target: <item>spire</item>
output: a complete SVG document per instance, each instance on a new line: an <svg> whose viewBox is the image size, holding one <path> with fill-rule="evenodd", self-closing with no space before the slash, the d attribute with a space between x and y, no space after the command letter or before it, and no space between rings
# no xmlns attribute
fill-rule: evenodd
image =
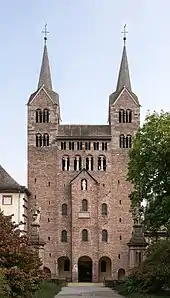
<svg viewBox="0 0 170 298"><path fill-rule="evenodd" d="M126 48L126 35L128 32L126 30L126 25L124 25L124 31L122 32L124 35L123 39L124 43L122 58L120 67L118 79L116 91L120 91L123 87L126 87L129 91L133 91L131 89L131 85L129 71L127 55Z"/></svg>
<svg viewBox="0 0 170 298"><path fill-rule="evenodd" d="M52 90L52 85L50 69L48 56L47 45L47 35L49 32L47 30L47 24L45 24L45 30L41 32L45 33L44 34L44 50L43 55L41 68L40 73L38 86L38 90L43 84L47 89Z"/></svg>

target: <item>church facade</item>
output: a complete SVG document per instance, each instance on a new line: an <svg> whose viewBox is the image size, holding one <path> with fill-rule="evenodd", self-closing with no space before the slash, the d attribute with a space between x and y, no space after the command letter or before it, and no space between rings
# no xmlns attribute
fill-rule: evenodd
<svg viewBox="0 0 170 298"><path fill-rule="evenodd" d="M34 205L36 201L41 209L40 235L46 243L44 253L44 270L54 276L68 279L74 281L91 281L96 282L101 281L105 278L122 279L129 269L129 249L127 245L132 235L132 217L130 211L130 201L129 196L131 189L131 184L126 180L128 160L128 152L132 145L132 140L140 126L140 105L137 97L132 90L129 71L125 40L116 89L109 97L108 102L109 111L108 124L104 125L66 125L61 124L60 105L59 95L53 90L46 41L44 47L43 57L37 90L29 97L28 106L28 188L31 193L29 201L29 211Z"/></svg>

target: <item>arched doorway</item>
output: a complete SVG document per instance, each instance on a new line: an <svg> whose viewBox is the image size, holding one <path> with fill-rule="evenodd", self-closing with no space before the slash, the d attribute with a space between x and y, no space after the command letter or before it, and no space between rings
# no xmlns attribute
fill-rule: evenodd
<svg viewBox="0 0 170 298"><path fill-rule="evenodd" d="M44 267L43 269L46 276L49 278L51 277L51 271L48 267Z"/></svg>
<svg viewBox="0 0 170 298"><path fill-rule="evenodd" d="M99 263L99 267L98 265L99 271L99 280L102 281L107 278L111 278L112 274L111 273L111 259L109 257L105 256L104 256L100 258Z"/></svg>
<svg viewBox="0 0 170 298"><path fill-rule="evenodd" d="M83 256L79 258L78 263L78 281L81 282L92 282L92 259L89 257L87 256Z"/></svg>
<svg viewBox="0 0 170 298"><path fill-rule="evenodd" d="M125 270L122 268L121 267L118 271L118 280L124 280L125 278Z"/></svg>
<svg viewBox="0 0 170 298"><path fill-rule="evenodd" d="M69 278L71 277L71 273L70 262L69 258L65 256L61 256L63 257L59 257L58 260L58 276L61 278L67 278L65 277Z"/></svg>

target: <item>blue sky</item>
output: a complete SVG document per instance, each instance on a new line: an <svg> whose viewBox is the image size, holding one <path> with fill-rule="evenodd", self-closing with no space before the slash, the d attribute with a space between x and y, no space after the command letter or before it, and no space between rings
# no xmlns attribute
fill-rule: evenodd
<svg viewBox="0 0 170 298"><path fill-rule="evenodd" d="M128 30L127 50L133 90L138 96L142 106L141 113L142 122L147 110L170 110L169 86L170 82L170 20L169 16L170 8L170 1L166 0L159 1L151 0L138 1L134 0L47 0L31 0L27 1L19 0L7 0L1 3L0 18L1 22L0 73L0 163L19 183L27 185L27 146L26 142L27 126L27 109L26 105L29 95L36 90L43 48L43 37L41 32L46 21L50 32L48 39L48 49L51 67L54 90L60 94L61 116L64 123L75 123L106 124L108 112L108 96L115 88L122 51L122 37L121 32L126 22Z"/></svg>

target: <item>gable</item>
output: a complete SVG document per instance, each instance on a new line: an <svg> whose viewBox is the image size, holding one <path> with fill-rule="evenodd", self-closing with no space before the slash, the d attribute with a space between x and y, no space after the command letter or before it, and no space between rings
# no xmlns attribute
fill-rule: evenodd
<svg viewBox="0 0 170 298"><path fill-rule="evenodd" d="M89 179L93 180L94 183L99 184L97 180L84 168L70 181L70 184L74 183L75 181L81 178L82 179L91 178Z"/></svg>
<svg viewBox="0 0 170 298"><path fill-rule="evenodd" d="M59 103L59 95L53 91L48 89L44 86L40 87L42 88L39 88L36 92L32 93L28 101L27 105L33 104L33 103L38 97L38 100L45 100L49 102L49 103L56 104L58 105Z"/></svg>
<svg viewBox="0 0 170 298"><path fill-rule="evenodd" d="M119 91L117 91L113 93L109 96L109 104L111 105L115 105L120 99L121 98L126 95L127 99L132 101L135 105L140 106L138 98L132 91L130 91L125 87L123 88Z"/></svg>

